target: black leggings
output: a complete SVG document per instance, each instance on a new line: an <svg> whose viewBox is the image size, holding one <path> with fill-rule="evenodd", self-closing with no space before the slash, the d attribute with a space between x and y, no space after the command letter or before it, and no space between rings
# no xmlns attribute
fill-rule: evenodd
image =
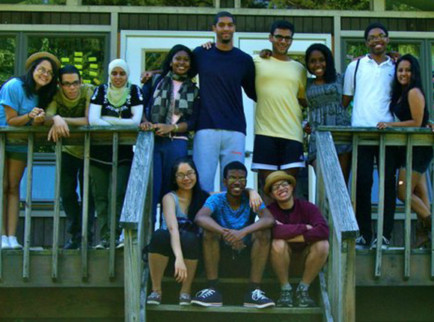
<svg viewBox="0 0 434 322"><path fill-rule="evenodd" d="M153 233L148 249L148 253L156 253L165 256L170 257L174 257L173 251L171 245L171 238L169 230L159 229ZM195 233L184 231L180 231L180 239L183 256L186 259L194 260L198 260L200 255L200 240Z"/></svg>

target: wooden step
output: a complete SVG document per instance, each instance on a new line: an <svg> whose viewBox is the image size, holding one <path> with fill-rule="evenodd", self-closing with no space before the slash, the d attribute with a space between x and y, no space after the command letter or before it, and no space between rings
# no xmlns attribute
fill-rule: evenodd
<svg viewBox="0 0 434 322"><path fill-rule="evenodd" d="M244 278L223 278L219 280L219 289L222 295L224 304L231 305L242 305L245 293L247 291L249 284L249 280ZM180 288L180 284L176 283L173 278L164 278L162 287L163 293L163 304L177 304ZM266 294L270 298L276 301L280 294L280 288L277 279L273 278L265 278L261 284L261 288ZM192 296L198 291L208 286L205 278L198 278L194 280L192 288ZM316 303L319 303L319 284L315 280L310 289L309 293ZM298 277L297 279L291 279L290 282L295 290L299 281Z"/></svg>
<svg viewBox="0 0 434 322"><path fill-rule="evenodd" d="M271 321L275 322L294 321L322 321L322 311L320 307L312 308L270 308L264 309L246 308L242 306L233 306L211 307L207 308L196 306L182 306L174 304L167 304L169 305L147 306L147 321L155 322L164 321L193 321L198 322L202 321L211 322L226 322L229 320L236 322L247 321L252 322Z"/></svg>
<svg viewBox="0 0 434 322"><path fill-rule="evenodd" d="M431 278L431 254L429 249L412 249L410 260L410 278L404 279L404 248L395 248L382 251L382 275L378 278L374 278L375 260L375 250L357 250L356 263L357 270L356 277L356 286L410 286L434 286L434 279Z"/></svg>

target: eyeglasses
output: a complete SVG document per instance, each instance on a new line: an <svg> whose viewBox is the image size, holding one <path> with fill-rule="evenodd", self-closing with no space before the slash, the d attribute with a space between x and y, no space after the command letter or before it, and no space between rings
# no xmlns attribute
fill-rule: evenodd
<svg viewBox="0 0 434 322"><path fill-rule="evenodd" d="M373 35L368 37L367 40L369 42L371 42L377 40L383 40L387 38L387 35L383 34L378 34L380 35Z"/></svg>
<svg viewBox="0 0 434 322"><path fill-rule="evenodd" d="M178 173L176 174L176 178L180 180L184 180L186 176L187 177L190 179L194 178L196 176L196 172L194 171L189 171L186 173Z"/></svg>
<svg viewBox="0 0 434 322"><path fill-rule="evenodd" d="M278 35L273 35L276 40L280 42L281 41L289 42L294 38L291 36L284 36L277 34Z"/></svg>
<svg viewBox="0 0 434 322"><path fill-rule="evenodd" d="M278 190L280 188L285 188L289 186L290 184L286 181L282 181L284 182L274 184L271 188L272 192L274 192Z"/></svg>
<svg viewBox="0 0 434 322"><path fill-rule="evenodd" d="M36 71L42 74L45 74L51 77L55 76L54 75L52 71L46 69L42 66L41 66L37 68Z"/></svg>
<svg viewBox="0 0 434 322"><path fill-rule="evenodd" d="M61 85L65 87L78 87L80 85L80 81L75 81L73 82L62 82Z"/></svg>
<svg viewBox="0 0 434 322"><path fill-rule="evenodd" d="M245 184L247 181L248 180L244 177L237 177L229 176L227 180L228 182L228 184L232 184L238 181L239 182L242 184Z"/></svg>

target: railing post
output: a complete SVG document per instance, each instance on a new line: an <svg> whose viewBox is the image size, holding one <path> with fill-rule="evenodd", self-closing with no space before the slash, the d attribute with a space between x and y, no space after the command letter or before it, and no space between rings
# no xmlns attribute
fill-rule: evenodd
<svg viewBox="0 0 434 322"><path fill-rule="evenodd" d="M404 236L405 240L404 257L404 279L409 279L410 275L411 243L410 245L411 237L411 198L412 190L411 192L412 180L412 170L406 172L406 179L405 187L406 191L405 198L405 225ZM406 169L412 169L412 135L407 133L406 161Z"/></svg>
<svg viewBox="0 0 434 322"><path fill-rule="evenodd" d="M0 137L0 205L3 205L5 201L4 200L4 190L3 185L5 165L6 160L5 151L5 141L6 143L5 134L1 132ZM3 271L2 258L1 237L0 239L0 281L2 281ZM4 211L4 207L0 207L0 234L3 230L3 226L4 224L3 219Z"/></svg>
<svg viewBox="0 0 434 322"><path fill-rule="evenodd" d="M382 256L382 248L384 220L384 206L385 184L385 159L386 155L385 140L385 134L380 134L379 159L378 165L379 177L379 194L378 213L377 230L376 237L377 235L376 250L375 273L375 277L378 278L381 276Z"/></svg>
<svg viewBox="0 0 434 322"><path fill-rule="evenodd" d="M431 242L431 252L430 250L431 258L431 279L434 279L434 244L433 239L434 241L434 202L432 202L431 205ZM431 162L431 187L434 195L434 162Z"/></svg>
<svg viewBox="0 0 434 322"><path fill-rule="evenodd" d="M343 242L345 250L344 253L345 258L344 262L345 262L344 266L342 269L343 276L342 299L344 301L343 306L343 316L341 321L356 321L356 300L355 302L356 290L355 288L356 284L356 267L355 263L356 259L355 244L355 239L348 239Z"/></svg>
<svg viewBox="0 0 434 322"><path fill-rule="evenodd" d="M88 211L90 190L89 186L90 168L90 145L91 137L89 132L86 132L84 139L84 155L83 153L84 160L83 181L84 179L83 188L82 213L82 225L81 256L81 268L82 280L85 281L88 279L88 249L87 251L88 243L88 221L89 215Z"/></svg>
<svg viewBox="0 0 434 322"><path fill-rule="evenodd" d="M112 173L110 197L110 214L109 212L110 220L110 237L109 260L109 274L110 278L115 278L115 241L117 236L116 232L117 214L117 196L118 166L118 154L119 136L118 132L113 133L112 160Z"/></svg>
<svg viewBox="0 0 434 322"><path fill-rule="evenodd" d="M55 152L56 158L55 181L55 199L53 219L53 233L52 256L52 272L51 276L53 280L57 280L58 276L58 263L59 241L59 236L60 214L60 195L61 179L62 157L62 141L60 138L56 143Z"/></svg>
<svg viewBox="0 0 434 322"><path fill-rule="evenodd" d="M27 186L26 193L25 216L24 239L23 266L23 279L27 281L30 277L30 244L31 224L32 196L33 167L34 138L34 133L28 133L27 170Z"/></svg>
<svg viewBox="0 0 434 322"><path fill-rule="evenodd" d="M357 181L358 161L357 163L358 157L359 138L358 134L354 134L353 136L352 145L352 160L351 171L352 175L351 186L351 200L354 212L356 212L356 203Z"/></svg>
<svg viewBox="0 0 434 322"><path fill-rule="evenodd" d="M141 253L145 242L149 241L151 225L150 222L151 218L152 200L152 170L153 148L153 134L148 132L140 132L138 136L135 152L122 211L120 222L124 230L125 238L124 261L125 301L125 321L130 322L145 321L146 316L144 299L145 295L140 291L146 286L148 276L144 276L142 281L143 265L141 258Z"/></svg>

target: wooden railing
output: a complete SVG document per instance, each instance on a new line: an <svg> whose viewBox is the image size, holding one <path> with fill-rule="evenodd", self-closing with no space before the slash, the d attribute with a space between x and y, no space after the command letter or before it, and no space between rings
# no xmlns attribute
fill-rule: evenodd
<svg viewBox="0 0 434 322"><path fill-rule="evenodd" d="M355 239L358 233L358 227L346 185L339 164L332 137L330 132L317 132L317 147L318 151L317 156L318 165L317 170L317 204L320 208L323 214L328 218L330 229L330 251L327 270L327 290L331 308L331 312L326 312L326 316L329 315L336 321L348 322L355 321Z"/></svg>
<svg viewBox="0 0 434 322"><path fill-rule="evenodd" d="M331 131L335 142L342 143L352 144L353 148L352 159L352 173L357 173L358 146L379 146L379 165L378 169L379 177L378 213L377 218L376 232L377 243L375 253L375 259L374 278L381 279L382 275L382 262L383 258L382 243L382 234L384 222L385 164L386 146L406 147L406 158L407 168L412 168L412 150L413 146L421 146L434 147L434 135L430 129L420 128L388 128L384 130L378 130L374 128L327 127L322 127L319 131ZM404 225L403 272L402 280L408 280L411 276L411 256L412 252L411 245L411 204L410 199L411 171L406 171L405 221ZM352 175L351 188L351 201L355 210L356 203L356 176ZM430 278L434 279L434 245L432 242L429 252L431 257L430 262ZM434 174L432 170L426 173L431 178L432 192L434 189ZM434 216L434 208L431 203L431 216ZM321 137L326 136L326 133L320 133ZM433 229L431 229L431 240L433 236ZM324 147L322 142L318 146Z"/></svg>
<svg viewBox="0 0 434 322"><path fill-rule="evenodd" d="M149 241L152 230L151 214L152 202L152 164L154 141L152 132L141 132L138 136L135 153L120 221L124 229L125 241L124 259L125 291L125 321L131 322L136 321L145 321L145 301L141 291L146 289L148 277L148 267L144 267L141 254L143 248Z"/></svg>
<svg viewBox="0 0 434 322"><path fill-rule="evenodd" d="M53 283L59 279L59 246L60 200L60 185L61 155L62 145L84 145L85 156L84 161L84 174L82 226L82 238L80 250L81 254L81 263L80 268L82 281L87 281L89 277L87 227L88 223L89 183L89 160L91 145L113 145L113 156L117 156L119 144L135 145L138 127L113 127L83 127L71 129L70 137L61 140L55 144L55 151L56 161L53 224L52 230L53 234L51 252L51 279ZM22 281L29 281L32 273L31 268L32 253L30 253L32 225L32 192L33 170L33 157L36 146L53 145L53 143L47 141L48 128L42 127L0 127L0 182L3 182L5 161L5 145L28 145L27 168L27 187L25 209L24 240L22 257ZM111 210L110 245L108 269L108 277L113 280L116 276L115 235L116 198L114 198L116 191L117 171L113 171L117 166L117 157L114 157L112 167L112 179L110 205ZM0 248L0 281L3 277L2 251ZM0 184L0 204L4 204L3 195L3 185ZM0 231L3 224L3 207L0 207ZM38 270L38 276L45 273Z"/></svg>

